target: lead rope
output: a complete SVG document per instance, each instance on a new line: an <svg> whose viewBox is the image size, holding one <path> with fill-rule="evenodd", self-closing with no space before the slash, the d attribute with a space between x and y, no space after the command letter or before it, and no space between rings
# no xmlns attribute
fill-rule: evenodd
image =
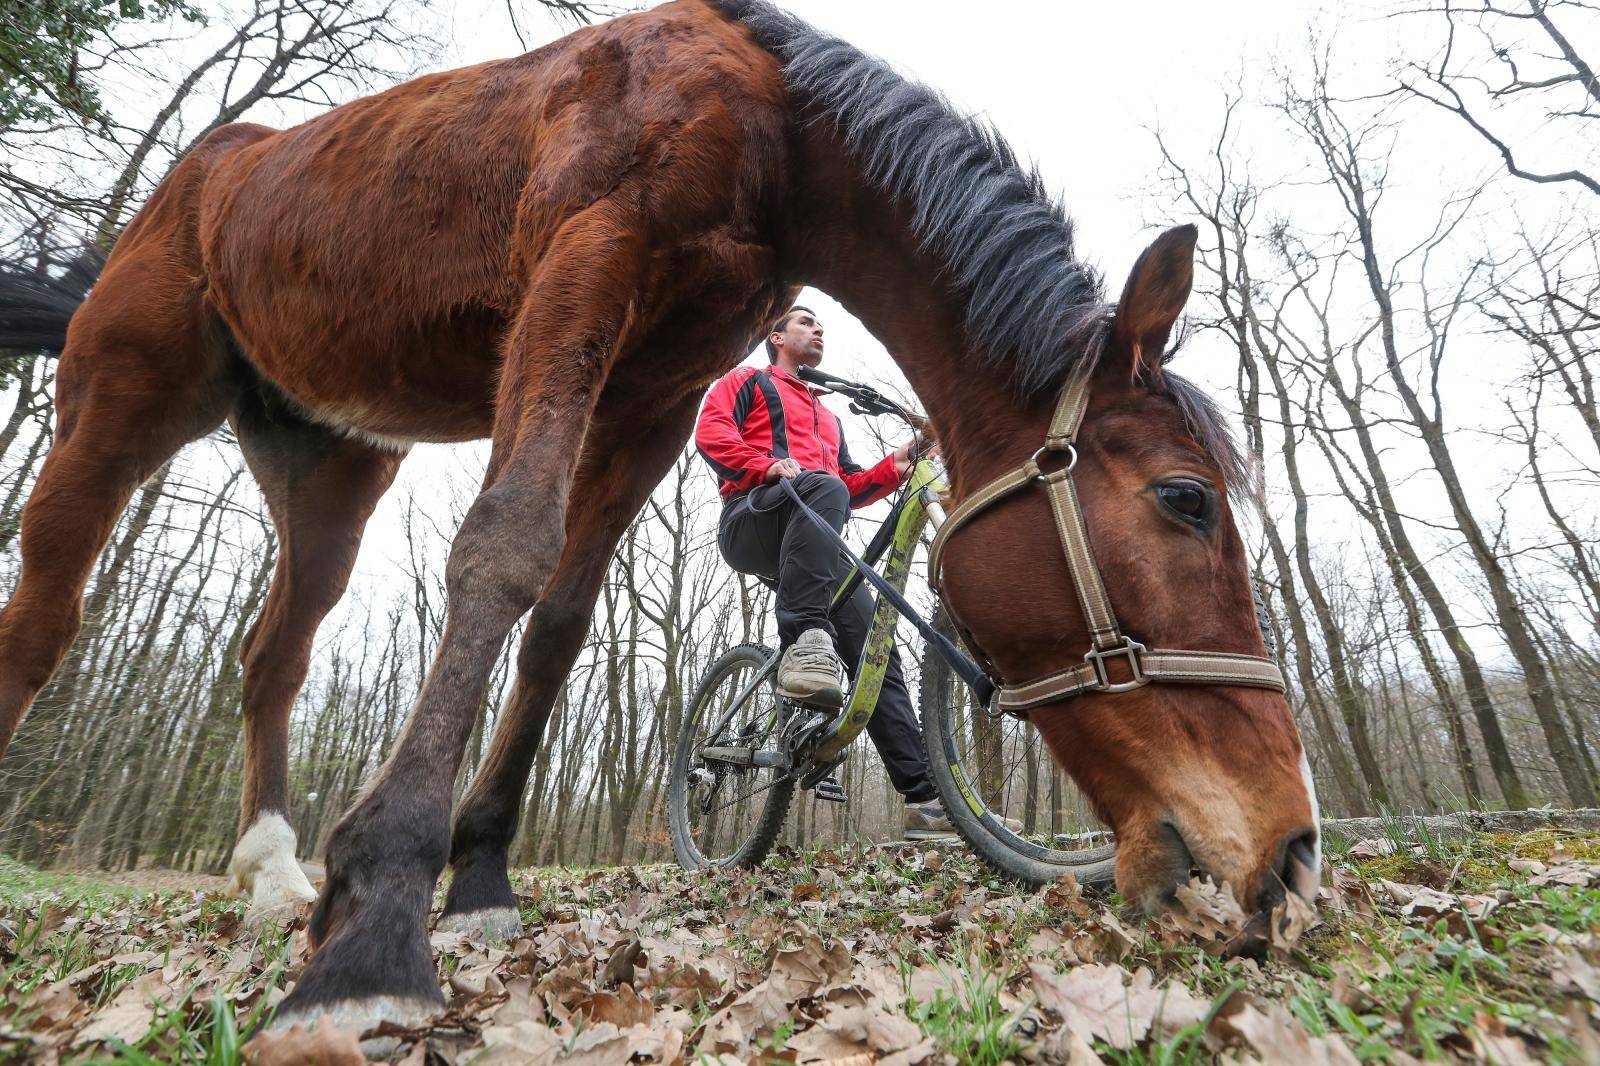
<svg viewBox="0 0 1600 1066"><path fill-rule="evenodd" d="M1082 509L1071 476L1078 460L1075 439L1087 408L1088 383L1080 380L1068 386L1057 406L1043 446L1019 467L1003 473L962 501L947 517L935 536L930 550L930 582L941 595L942 552L949 539L974 516L1019 491L1040 482L1044 484L1071 577L1090 634L1091 646L1082 663L1021 684L1001 685L997 707L1011 714L1085 693L1127 691L1154 682L1226 685L1286 690L1280 669L1270 658L1234 653L1149 649L1121 633L1090 545ZM1113 658L1125 658L1131 679L1113 682L1106 663ZM1051 454L1066 456L1064 465L1046 472L1039 461Z"/></svg>

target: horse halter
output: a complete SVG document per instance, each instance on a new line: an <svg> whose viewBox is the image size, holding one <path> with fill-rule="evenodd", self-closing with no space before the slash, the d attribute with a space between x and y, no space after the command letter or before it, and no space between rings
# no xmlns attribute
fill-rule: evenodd
<svg viewBox="0 0 1600 1066"><path fill-rule="evenodd" d="M1087 380L1068 385L1057 406L1044 443L1025 463L993 479L951 511L933 539L930 554L930 576L936 592L940 585L942 550L953 535L973 517L1011 495L1040 482L1044 483L1069 570L1093 641L1082 663L1020 684L1002 684L998 691L998 710L1014 714L1047 703L1091 692L1122 693L1155 682L1254 687L1287 691L1278 664L1260 656L1233 653L1150 649L1121 632L1092 553L1084 518L1071 476L1078 459L1075 440L1087 407L1089 389ZM1129 681L1112 681L1107 661L1124 658L1131 673ZM1066 455L1065 466L1046 472L1038 463L1048 454Z"/></svg>

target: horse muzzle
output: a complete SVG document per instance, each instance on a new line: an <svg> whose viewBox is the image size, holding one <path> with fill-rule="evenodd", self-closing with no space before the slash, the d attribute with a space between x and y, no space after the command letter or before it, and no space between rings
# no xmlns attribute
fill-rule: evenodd
<svg viewBox="0 0 1600 1066"><path fill-rule="evenodd" d="M1252 862L1246 854L1214 845L1193 847L1172 818L1162 818L1152 840L1155 857L1137 872L1138 883L1125 886L1124 895L1137 902L1148 916L1179 908L1178 889L1198 877L1229 886L1246 917L1239 931L1228 941L1228 953L1255 957L1264 953L1273 940L1275 914L1290 894L1314 907L1320 880L1320 838L1317 829L1302 826L1279 836L1265 850L1266 862Z"/></svg>

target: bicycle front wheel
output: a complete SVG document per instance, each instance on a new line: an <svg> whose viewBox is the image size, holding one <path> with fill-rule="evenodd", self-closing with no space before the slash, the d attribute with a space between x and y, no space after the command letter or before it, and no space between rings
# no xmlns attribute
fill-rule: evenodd
<svg viewBox="0 0 1600 1066"><path fill-rule="evenodd" d="M1036 889L1070 871L1083 886L1109 887L1114 875L1115 849L1110 833L1095 823L1081 794L1057 766L1032 724L1006 716L994 717L974 705L969 693L940 656L931 649L925 657L921 689L921 717L930 773L954 828L979 858L999 875ZM934 625L949 633L942 606L935 612Z"/></svg>
<svg viewBox="0 0 1600 1066"><path fill-rule="evenodd" d="M743 644L729 649L711 667L690 700L673 753L668 792L670 834L675 855L682 868L692 871L714 866L754 868L764 861L777 839L793 797L794 782L781 767L740 764L746 756L753 763L770 763L780 750L778 739L785 722L785 707L770 681L775 652L757 645Z"/></svg>

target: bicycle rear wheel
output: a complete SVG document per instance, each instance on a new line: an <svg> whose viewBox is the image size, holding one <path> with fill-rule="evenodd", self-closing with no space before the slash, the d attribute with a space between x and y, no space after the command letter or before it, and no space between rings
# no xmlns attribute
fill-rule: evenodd
<svg viewBox="0 0 1600 1066"><path fill-rule="evenodd" d="M1035 888L1070 872L1085 886L1106 887L1113 881L1115 849L1111 834L1094 822L1080 793L1057 767L1033 725L1007 716L991 717L986 709L974 707L970 695L940 656L931 649L925 657L921 689L921 718L930 772L954 828L974 852L997 874ZM949 633L942 606L935 612L934 625ZM1020 831L1007 824L1007 819L1020 823Z"/></svg>
<svg viewBox="0 0 1600 1066"><path fill-rule="evenodd" d="M729 758L732 752L748 752L753 760L779 753L778 739L786 720L787 708L770 683L770 669L776 653L762 646L746 644L730 648L712 665L692 697L679 732L671 766L668 793L670 834L675 855L682 868L693 871L713 866L754 868L762 863L776 841L792 800L795 783L780 767L739 765ZM741 694L746 696L721 728L716 727ZM706 757L706 748L721 748L721 757Z"/></svg>

